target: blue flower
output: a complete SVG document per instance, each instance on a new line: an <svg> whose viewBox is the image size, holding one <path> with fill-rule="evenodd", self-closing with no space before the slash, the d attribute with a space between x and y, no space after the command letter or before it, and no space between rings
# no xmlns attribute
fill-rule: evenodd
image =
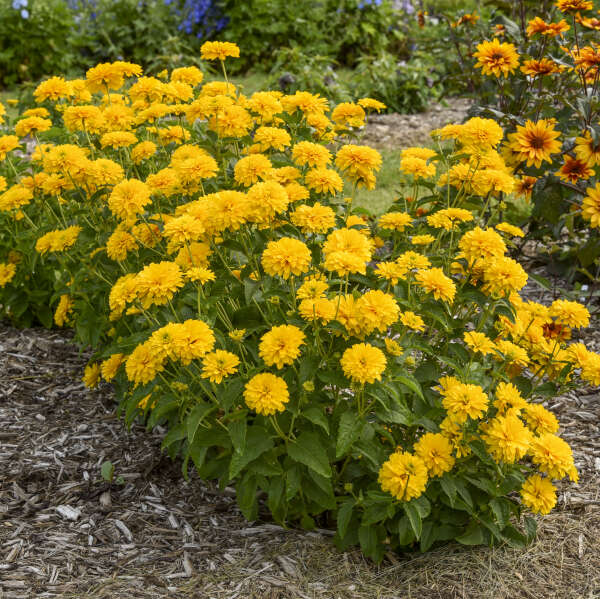
<svg viewBox="0 0 600 599"><path fill-rule="evenodd" d="M23 9L27 7L28 1L26 0L13 0L12 4L12 8L16 10Z"/></svg>
<svg viewBox="0 0 600 599"><path fill-rule="evenodd" d="M22 18L24 19L28 19L29 17L29 11L26 9L22 9L20 13Z"/></svg>

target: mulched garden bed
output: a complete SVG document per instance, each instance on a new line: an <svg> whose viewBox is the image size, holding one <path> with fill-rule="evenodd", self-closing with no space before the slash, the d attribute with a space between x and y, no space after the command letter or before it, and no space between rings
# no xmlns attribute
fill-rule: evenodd
<svg viewBox="0 0 600 599"><path fill-rule="evenodd" d="M179 465L160 455L161 430L149 433L139 425L128 431L114 415L114 400L109 386L90 393L80 381L85 358L70 341L68 333L33 329L20 331L5 325L0 330L0 599L21 599L33 597L101 598L274 598L512 597L594 597L600 595L600 401L597 393L586 390L556 399L549 405L561 419L564 437L573 445L582 482L577 486L565 486L556 511L541 521L539 540L525 551L448 546L424 555L390 556L381 566L373 566L357 552L339 554L331 544L329 531L288 531L267 521L247 523L237 509L232 488L221 492L193 476L189 482L183 481ZM99 474L104 461L110 459L123 483L109 486Z"/></svg>

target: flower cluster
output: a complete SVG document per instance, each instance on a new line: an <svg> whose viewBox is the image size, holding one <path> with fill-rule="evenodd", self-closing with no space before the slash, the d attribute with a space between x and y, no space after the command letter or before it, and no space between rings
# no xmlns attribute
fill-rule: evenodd
<svg viewBox="0 0 600 599"><path fill-rule="evenodd" d="M539 253L555 263L558 257L560 273L568 283L580 286L597 280L600 215L600 150L596 99L600 82L600 48L596 40L600 24L592 0L557 0L546 9L535 5L522 12L520 26L491 25L483 19L468 22L470 31L466 32L467 20L454 27L464 32L464 40L455 32L456 48L461 48L460 40L470 49L473 40L481 39L472 55L473 72L469 75L480 82L476 90L481 114L488 114L500 120L507 132L500 151L507 164L519 180L517 191L534 205L516 207L524 223L528 220L532 234L545 241ZM566 230L570 233L567 242L558 234Z"/></svg>
<svg viewBox="0 0 600 599"><path fill-rule="evenodd" d="M570 449L558 435L558 421L541 403L540 387L558 392L582 380L600 384L600 356L570 338L590 320L585 306L561 299L546 307L520 297L528 275L507 253L520 228L497 220L502 195L516 191L522 183L499 150L504 131L492 120L477 118L436 131L440 151L408 147L399 167L413 191L376 218L355 210L357 188L374 188L382 157L374 149L355 143L354 130L364 124L369 99L330 108L326 99L309 93L257 92L247 98L227 77L225 62L240 53L231 43L207 42L201 55L222 65L225 81L205 81L196 67L173 69L167 82L143 74L138 66L122 62L96 65L83 80L48 79L35 89L39 112L22 116L5 143L1 166L6 188L0 197L0 303L10 318L19 319L23 305L36 307L43 323L49 302L57 305L47 325L74 326L78 341L97 350L83 377L88 387L111 381L127 421L139 418L170 429L162 446L173 456L179 454L204 477L236 482L241 510L250 519L257 514L257 490L264 491L275 519L309 521L327 511L338 517L338 541L342 547L358 543L374 558L381 558L384 544L367 545L357 531L372 526L396 548L421 540L422 546L464 534L490 515L488 503L493 497L501 514L519 514L523 506L545 514L555 503L553 479L578 478ZM481 532L484 541L514 525L506 517ZM37 143L30 161L15 152L26 136ZM416 520L431 518L426 541ZM509 495L521 490L522 504Z"/></svg>

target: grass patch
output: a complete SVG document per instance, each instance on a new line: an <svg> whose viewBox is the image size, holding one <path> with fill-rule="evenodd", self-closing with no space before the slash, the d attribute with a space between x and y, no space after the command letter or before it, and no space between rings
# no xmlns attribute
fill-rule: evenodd
<svg viewBox="0 0 600 599"><path fill-rule="evenodd" d="M385 212L393 202L404 190L405 186L400 183L399 163L401 148L395 148L381 151L382 159L382 166L377 178L377 187L372 190L361 189L357 191L355 206L368 210L371 214L379 215ZM351 188L348 186L345 191L348 196L351 192Z"/></svg>

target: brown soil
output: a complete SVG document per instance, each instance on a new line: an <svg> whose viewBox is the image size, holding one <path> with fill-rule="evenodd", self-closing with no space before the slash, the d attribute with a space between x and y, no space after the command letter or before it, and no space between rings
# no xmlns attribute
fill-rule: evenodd
<svg viewBox="0 0 600 599"><path fill-rule="evenodd" d="M460 98L449 98L442 104L433 104L427 112L415 114L385 114L379 115L375 114L370 116L365 135L360 142L381 149L385 149L425 144L431 143L430 132L449 123L461 123L466 117L471 104L469 100Z"/></svg>

